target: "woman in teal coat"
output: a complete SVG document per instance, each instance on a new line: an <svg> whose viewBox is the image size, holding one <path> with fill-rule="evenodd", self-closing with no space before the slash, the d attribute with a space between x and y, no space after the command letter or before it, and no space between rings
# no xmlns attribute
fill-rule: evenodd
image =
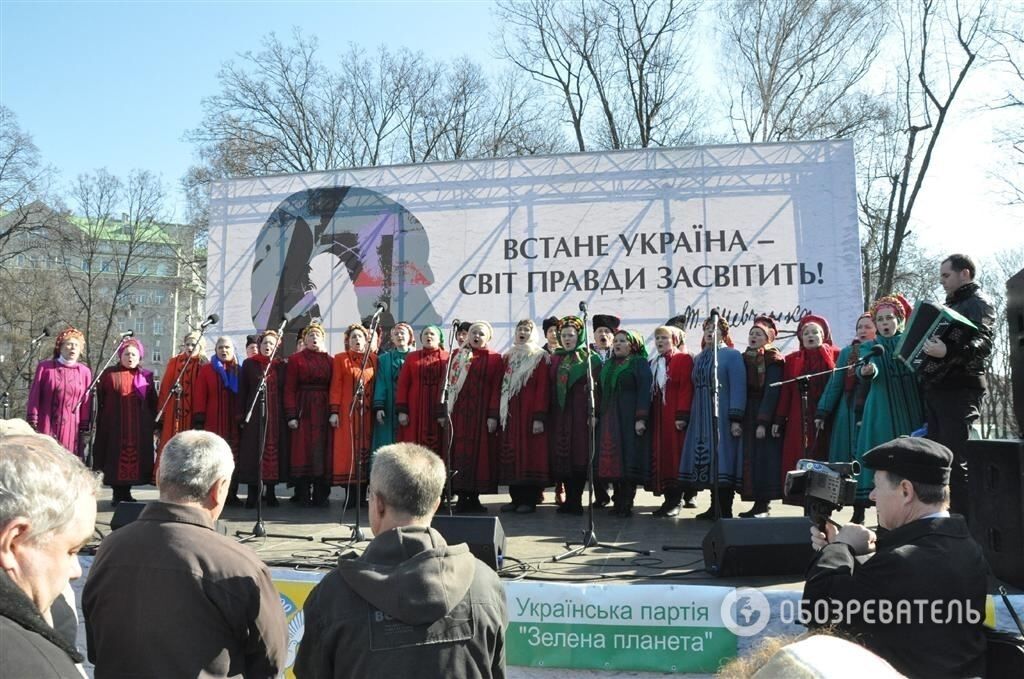
<svg viewBox="0 0 1024 679"><path fill-rule="evenodd" d="M855 339L842 350L836 363L837 369L830 378L817 405L815 420L818 428L822 429L827 421L832 418L832 431L829 450L829 462L849 463L855 459L860 416L862 412L868 384L860 380L854 366L863 355L863 344L876 338L876 329L871 314L866 312L857 319Z"/></svg>
<svg viewBox="0 0 1024 679"><path fill-rule="evenodd" d="M398 422L395 404L399 374L405 361L415 344L413 329L406 323L398 323L391 331L390 335L394 348L380 356L376 373L372 406L375 414L376 422L374 427L371 450L374 451L383 446L395 443L398 439Z"/></svg>
<svg viewBox="0 0 1024 679"><path fill-rule="evenodd" d="M860 379L872 383L865 402L863 416L858 434L856 459L861 462L865 453L876 446L921 428L925 420L919 384L913 371L897 358L897 349L905 323L911 312L910 304L901 295L890 295L877 300L871 307L870 312L877 328L876 340L861 345L861 355L867 355L875 344L884 347L884 353L872 357L869 363L859 370ZM873 487L873 472L862 466L858 483L854 520L863 523L863 508L870 504L868 497Z"/></svg>

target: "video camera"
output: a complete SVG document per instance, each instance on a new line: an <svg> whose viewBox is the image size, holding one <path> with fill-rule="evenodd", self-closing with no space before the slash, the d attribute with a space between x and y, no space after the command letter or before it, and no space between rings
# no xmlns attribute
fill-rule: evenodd
<svg viewBox="0 0 1024 679"><path fill-rule="evenodd" d="M787 472L784 489L785 501L789 504L802 505L808 509L811 520L823 531L831 513L853 503L855 499L857 484L856 476L860 474L860 464L855 461L847 463L829 463L808 459L800 459L795 470Z"/></svg>

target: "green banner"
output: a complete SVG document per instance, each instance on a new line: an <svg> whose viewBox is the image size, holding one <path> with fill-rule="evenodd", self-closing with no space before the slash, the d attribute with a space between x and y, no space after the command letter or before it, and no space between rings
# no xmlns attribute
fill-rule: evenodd
<svg viewBox="0 0 1024 679"><path fill-rule="evenodd" d="M512 622L507 629L506 642L507 661L508 665L608 670L625 670L686 673L716 672L722 662L736 656L738 637L726 629L719 627L695 627L577 624L529 622Z"/></svg>

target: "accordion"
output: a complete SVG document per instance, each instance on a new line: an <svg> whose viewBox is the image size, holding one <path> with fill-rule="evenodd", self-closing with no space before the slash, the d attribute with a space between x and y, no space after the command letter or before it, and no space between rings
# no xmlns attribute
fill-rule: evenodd
<svg viewBox="0 0 1024 679"><path fill-rule="evenodd" d="M943 378L953 362L949 360L977 335L978 329L970 320L948 307L925 301L919 303L908 321L896 350L897 357L917 374L922 383L933 383ZM940 340L947 346L947 353L944 358L938 359L927 356L923 351L924 343L933 336Z"/></svg>

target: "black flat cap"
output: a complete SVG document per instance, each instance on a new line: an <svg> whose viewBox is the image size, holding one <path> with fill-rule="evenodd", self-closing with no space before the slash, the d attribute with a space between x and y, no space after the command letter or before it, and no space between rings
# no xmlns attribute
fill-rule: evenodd
<svg viewBox="0 0 1024 679"><path fill-rule="evenodd" d="M949 483L951 466L953 458L952 452L945 446L929 439L903 436L873 448L864 455L863 462L866 467L875 470L890 471L908 480L923 483L945 485Z"/></svg>
<svg viewBox="0 0 1024 679"><path fill-rule="evenodd" d="M257 335L247 335L246 338L246 346L257 343Z"/></svg>
<svg viewBox="0 0 1024 679"><path fill-rule="evenodd" d="M620 328L621 319L612 315L595 314L592 320L592 324L595 331L599 328L604 327L616 332Z"/></svg>
<svg viewBox="0 0 1024 679"><path fill-rule="evenodd" d="M553 316L547 318L542 322L542 326L545 336L549 328L553 327L557 327L559 321L558 317Z"/></svg>

